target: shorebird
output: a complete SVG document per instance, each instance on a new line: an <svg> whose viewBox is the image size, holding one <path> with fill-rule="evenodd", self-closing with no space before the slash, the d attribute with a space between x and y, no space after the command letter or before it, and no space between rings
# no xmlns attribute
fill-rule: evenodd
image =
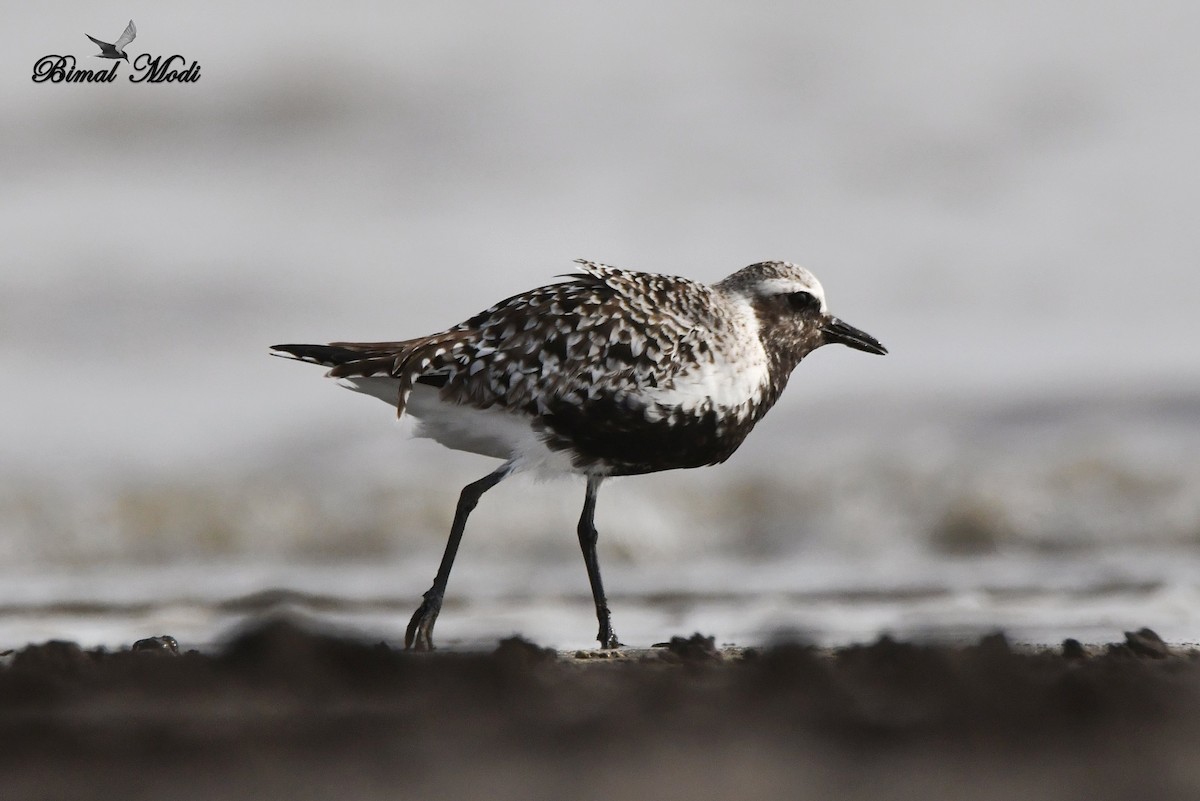
<svg viewBox="0 0 1200 801"><path fill-rule="evenodd" d="M325 345L292 344L272 346L275 355L330 366L328 374L350 389L379 398L417 421L416 436L431 438L448 447L504 460L498 469L462 489L439 571L405 630L405 647L429 651L451 570L469 515L483 494L511 474L523 471L582 475L586 480L585 499L577 530L599 624L597 637L602 648L619 648L601 578L594 518L598 490L604 478L718 464L728 459L777 400L798 362L814 349L833 342L878 355L888 353L877 339L829 314L822 285L809 270L780 260L753 264L710 286L680 277L622 270L580 259L581 272L561 277L568 279L510 297L440 333L396 342L336 342Z"/></svg>
<svg viewBox="0 0 1200 801"><path fill-rule="evenodd" d="M135 38L137 33L134 23L131 19L126 28L114 44L105 43L85 33L91 41L100 47L101 51L96 57L111 59L123 59L129 61L124 49Z"/></svg>

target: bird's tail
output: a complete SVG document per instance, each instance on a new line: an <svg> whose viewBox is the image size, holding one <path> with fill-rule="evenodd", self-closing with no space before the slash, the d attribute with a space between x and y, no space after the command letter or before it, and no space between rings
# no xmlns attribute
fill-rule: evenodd
<svg viewBox="0 0 1200 801"><path fill-rule="evenodd" d="M272 355L318 364L329 367L328 377L346 379L345 385L352 389L379 397L396 407L398 417L403 417L414 382L426 383L438 387L444 386L446 380L444 376L423 377L407 373L403 369L406 359L412 356L414 345L425 340L411 340L403 342L387 342L365 343L338 342L326 345L298 344L275 345L271 347ZM379 378L389 379L382 385L378 383Z"/></svg>
<svg viewBox="0 0 1200 801"><path fill-rule="evenodd" d="M325 345L303 344L284 344L271 347L272 355L318 364L331 368L328 374L332 377L370 376L392 374L410 352L416 341L380 342L364 343L338 342Z"/></svg>
<svg viewBox="0 0 1200 801"><path fill-rule="evenodd" d="M323 365L329 367L335 367L353 361L361 360L364 356L361 352L357 352L347 348L331 345L294 344L271 345L272 355Z"/></svg>

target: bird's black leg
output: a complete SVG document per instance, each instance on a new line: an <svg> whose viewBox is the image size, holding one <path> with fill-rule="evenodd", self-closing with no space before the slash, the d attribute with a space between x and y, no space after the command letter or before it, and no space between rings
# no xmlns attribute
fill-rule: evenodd
<svg viewBox="0 0 1200 801"><path fill-rule="evenodd" d="M599 624L598 638L601 648L616 648L621 646L611 626L610 615L600 573L596 549L598 534L594 524L594 515L597 493L602 477L589 476L583 510L578 525L578 535L587 571Z"/></svg>
<svg viewBox="0 0 1200 801"><path fill-rule="evenodd" d="M432 632L441 607L449 576L469 515L485 492L495 486L510 472L512 465L506 462L501 468L485 477L466 486L461 492L447 545L432 587L423 595L423 601L410 620L405 633L405 647L421 651L433 650Z"/></svg>

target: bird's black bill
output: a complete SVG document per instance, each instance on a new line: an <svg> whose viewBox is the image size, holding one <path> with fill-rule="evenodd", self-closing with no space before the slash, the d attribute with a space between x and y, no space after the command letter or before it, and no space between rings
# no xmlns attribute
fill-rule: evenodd
<svg viewBox="0 0 1200 801"><path fill-rule="evenodd" d="M822 328L825 342L830 343L842 344L855 349L874 354L883 355L888 353L887 349L877 340L865 332L847 324L836 317L829 317Z"/></svg>

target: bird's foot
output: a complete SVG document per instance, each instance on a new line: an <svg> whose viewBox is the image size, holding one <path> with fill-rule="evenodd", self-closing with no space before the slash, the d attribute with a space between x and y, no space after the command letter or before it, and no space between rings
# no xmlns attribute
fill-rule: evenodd
<svg viewBox="0 0 1200 801"><path fill-rule="evenodd" d="M442 604L442 595L432 589L424 594L423 601L411 618L405 633L405 648L417 651L434 651L432 632Z"/></svg>
<svg viewBox="0 0 1200 801"><path fill-rule="evenodd" d="M614 649L624 647L624 644L619 641L609 622L605 619L601 624L597 637L601 649Z"/></svg>

